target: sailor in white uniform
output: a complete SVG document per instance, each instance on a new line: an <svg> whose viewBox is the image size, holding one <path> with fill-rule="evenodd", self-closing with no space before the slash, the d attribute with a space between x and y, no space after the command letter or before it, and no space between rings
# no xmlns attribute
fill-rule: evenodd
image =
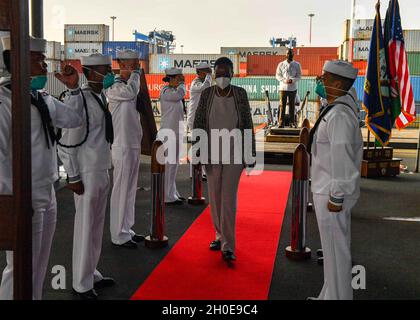
<svg viewBox="0 0 420 320"><path fill-rule="evenodd" d="M188 130L192 133L196 113L200 100L202 92L208 88L212 86L212 80L213 82L212 74L212 70L210 64L202 62L196 67L197 73L197 77L193 81L191 85L190 92L190 102L188 108L187 118L187 122ZM205 173L205 168L203 165L203 179L207 181L207 177ZM191 162L190 171L190 175L192 178L192 164Z"/></svg>
<svg viewBox="0 0 420 320"><path fill-rule="evenodd" d="M140 114L137 110L137 98L140 88L140 76L139 53L131 50L126 50L117 52L117 57L120 68L120 75L116 77L114 85L105 91L109 103L109 107L113 118L114 136L114 143L112 149L112 160L114 169L113 174L113 187L110 205L110 230L112 243L116 246L131 249L137 248L137 243L143 241L144 237L136 234L132 229L135 223L135 205L140 165L141 146L143 133L140 118Z"/></svg>
<svg viewBox="0 0 420 320"><path fill-rule="evenodd" d="M114 285L114 280L110 278L104 278L97 269L101 252L104 223L110 183L108 171L111 164L111 153L110 148L114 139L113 135L112 116L108 109L106 98L103 89L107 89L113 85L115 78L111 68L111 57L100 54L96 54L82 58L83 71L88 81L82 88L82 93L85 103L84 124L77 129L63 130L61 142L59 149L59 154L69 178L68 188L75 193L74 199L76 212L75 216L73 248L73 292L84 300L96 300L98 296L96 290Z"/></svg>
<svg viewBox="0 0 420 320"><path fill-rule="evenodd" d="M166 159L165 168L165 201L167 205L181 205L185 202L185 198L181 197L176 186L176 177L180 160L181 149L183 146L183 141L185 128L184 119L184 111L183 100L186 94L185 80L181 69L172 68L165 70L166 76L163 80L168 83L161 91L160 98L162 114L161 121L161 127L157 138L164 142L167 137L166 131L168 130L174 135L176 147L176 154L169 155ZM174 151L175 146L172 146L172 150Z"/></svg>
<svg viewBox="0 0 420 320"><path fill-rule="evenodd" d="M323 76L318 80L316 92L323 98L327 99L329 104L324 110L310 135L310 151L312 155L312 189L324 256L324 286L318 300L353 300L352 284L351 227L351 211L358 201L360 194L361 165L363 154L363 140L358 119L359 110L355 90L351 89L359 71L349 63L344 61L329 61L325 63Z"/></svg>
<svg viewBox="0 0 420 320"><path fill-rule="evenodd" d="M206 63L201 63L196 67L197 73L197 77L193 81L191 85L190 92L190 101L188 109L187 122L188 128L192 132L194 123L196 111L203 91L208 88L212 86L212 70L210 64Z"/></svg>
<svg viewBox="0 0 420 320"><path fill-rule="evenodd" d="M65 68L63 73L55 76L70 89L65 96L63 103L52 97L43 90L47 80L47 66L45 62L46 40L30 38L31 86L31 129L32 167L32 207L34 212L32 220L33 290L33 300L41 300L44 281L47 270L51 247L57 220L57 207L53 183L58 180L55 127L64 128L79 127L82 123L82 99L78 83L79 79L77 71L69 66ZM12 135L11 76L1 78L0 85L0 194L11 194L13 189L12 150ZM13 252L7 252L7 265L3 272L0 290L0 300L13 300ZM6 37L2 39L6 67L10 72L10 62L12 58L10 52L10 38Z"/></svg>

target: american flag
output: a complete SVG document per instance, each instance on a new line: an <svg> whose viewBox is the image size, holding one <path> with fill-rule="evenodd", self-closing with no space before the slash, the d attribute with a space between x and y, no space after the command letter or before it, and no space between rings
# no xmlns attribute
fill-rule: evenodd
<svg viewBox="0 0 420 320"><path fill-rule="evenodd" d="M416 117L416 110L412 87L411 85L409 68L402 26L398 0L391 0L387 15L387 22L385 28L386 29L385 34L388 33L388 52L389 70L391 82L391 98L400 103L400 108L397 108L397 112L394 116L397 128L401 129L405 128L415 121Z"/></svg>

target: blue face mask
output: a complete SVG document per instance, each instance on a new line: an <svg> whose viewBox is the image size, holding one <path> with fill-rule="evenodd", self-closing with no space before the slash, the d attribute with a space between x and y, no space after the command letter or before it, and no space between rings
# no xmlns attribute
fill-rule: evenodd
<svg viewBox="0 0 420 320"><path fill-rule="evenodd" d="M32 77L30 86L31 88L31 90L40 90L44 89L48 80L47 76L45 75L38 75L40 76L36 76Z"/></svg>
<svg viewBox="0 0 420 320"><path fill-rule="evenodd" d="M321 98L326 99L327 99L327 95L326 88L324 84L321 80L318 80L316 84L315 93L319 95Z"/></svg>

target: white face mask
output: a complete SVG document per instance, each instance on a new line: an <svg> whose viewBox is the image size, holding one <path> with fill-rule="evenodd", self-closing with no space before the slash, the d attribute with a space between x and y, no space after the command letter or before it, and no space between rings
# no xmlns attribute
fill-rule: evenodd
<svg viewBox="0 0 420 320"><path fill-rule="evenodd" d="M223 90L228 87L229 87L231 83L231 79L226 77L220 77L215 79L217 86Z"/></svg>

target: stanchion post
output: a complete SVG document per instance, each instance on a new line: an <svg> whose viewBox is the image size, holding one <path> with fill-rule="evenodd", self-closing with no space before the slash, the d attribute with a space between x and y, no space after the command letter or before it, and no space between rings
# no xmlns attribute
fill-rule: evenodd
<svg viewBox="0 0 420 320"><path fill-rule="evenodd" d="M203 183L202 176L203 172L201 164L193 164L192 167L192 195L193 196L189 197L188 202L190 205L194 205L198 206L206 204L206 200L203 196Z"/></svg>
<svg viewBox="0 0 420 320"><path fill-rule="evenodd" d="M306 222L308 197L309 179L309 157L306 148L303 144L299 144L294 153L293 176L293 193L292 208L291 245L286 248L286 257L292 260L297 260L299 261L311 259L311 249L306 247Z"/></svg>
<svg viewBox="0 0 420 320"><path fill-rule="evenodd" d="M303 127L300 134L300 143L304 145L306 149L307 150L308 150L310 139L310 132L307 127ZM309 176L308 198L307 209L308 213L309 212L313 211L313 199L311 189L311 180ZM308 167L308 172L310 176L310 166L308 162L309 169Z"/></svg>
<svg viewBox="0 0 420 320"><path fill-rule="evenodd" d="M151 173L152 177L151 186L152 193L151 202L151 210L152 208L150 235L145 238L145 244L147 248L154 249L167 247L169 243L168 237L165 234L165 186L165 168L162 148L164 144L160 141L154 141L152 148L152 154Z"/></svg>
<svg viewBox="0 0 420 320"><path fill-rule="evenodd" d="M311 129L311 125L309 120L307 118L303 121L302 126L302 128L307 128L309 130Z"/></svg>

